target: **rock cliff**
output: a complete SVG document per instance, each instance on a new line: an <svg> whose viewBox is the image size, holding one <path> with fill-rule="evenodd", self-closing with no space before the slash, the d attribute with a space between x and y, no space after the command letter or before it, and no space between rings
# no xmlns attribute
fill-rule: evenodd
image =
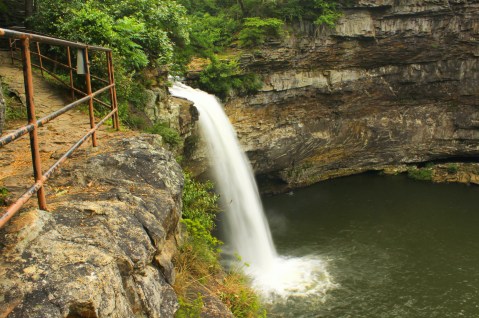
<svg viewBox="0 0 479 318"><path fill-rule="evenodd" d="M1 232L0 287L0 317L18 318L81 317L172 317L178 306L177 298L171 286L175 278L172 262L179 230L178 223L181 213L181 195L183 187L183 173L171 153L159 147L158 137L148 135L135 139L122 139L115 144L112 151L93 156L86 161L76 160L48 185L50 193L56 193L49 200L49 212L34 209L17 215ZM68 169L75 164L75 169Z"/></svg>
<svg viewBox="0 0 479 318"><path fill-rule="evenodd" d="M385 168L389 166L452 158L479 158L479 1L453 0L355 0L349 2L336 28L318 27L306 22L292 26L282 42L271 42L240 57L242 65L250 71L260 74L264 83L262 89L253 96L231 98L225 107L232 121L257 173L282 180L293 186L304 185L332 177Z"/></svg>

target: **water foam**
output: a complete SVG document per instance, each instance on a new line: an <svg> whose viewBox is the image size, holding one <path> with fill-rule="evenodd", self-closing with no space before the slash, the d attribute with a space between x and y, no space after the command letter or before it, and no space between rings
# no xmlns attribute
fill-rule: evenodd
<svg viewBox="0 0 479 318"><path fill-rule="evenodd" d="M216 182L219 187L222 201L227 210L225 214L227 242L235 253L239 254L242 262L246 263L245 271L252 279L253 286L267 300L295 296L324 295L327 291L335 286L326 269L326 263L316 257L287 258L278 255L274 246L269 227L265 217L252 169L246 156L241 149L234 130L220 103L214 96L180 83L175 83L170 89L172 95L193 101L200 114L199 124L208 147L209 157L212 162Z"/></svg>
<svg viewBox="0 0 479 318"><path fill-rule="evenodd" d="M327 291L337 287L327 270L327 264L317 256L309 256L289 258L279 256L274 260L273 265L268 272L258 272L253 268L245 270L252 278L252 285L262 296L265 301L274 302L285 300L293 297L294 298L314 296L325 301Z"/></svg>

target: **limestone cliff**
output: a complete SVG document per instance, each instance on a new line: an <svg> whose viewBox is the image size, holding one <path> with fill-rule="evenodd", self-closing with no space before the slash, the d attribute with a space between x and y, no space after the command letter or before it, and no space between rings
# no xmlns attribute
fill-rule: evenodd
<svg viewBox="0 0 479 318"><path fill-rule="evenodd" d="M281 179L293 186L309 184L326 178L382 168L393 165L461 157L479 158L479 1L447 0L357 0L348 2L343 16L335 28L317 27L307 21L293 26L283 41L270 43L242 56L241 63L247 70L260 74L264 83L262 89L253 96L232 98L226 105L226 109L250 158L257 173Z"/></svg>
<svg viewBox="0 0 479 318"><path fill-rule="evenodd" d="M158 138L151 135L135 139L124 139L114 143L112 151L93 156L86 161L71 160L76 169L65 168L62 174L48 184L48 192L57 193L49 198L49 212L34 209L20 214L11 220L7 227L0 231L0 278L0 317L18 318L79 317L172 317L178 306L177 298L171 286L175 278L173 266L171 260L175 250L181 212L181 195L183 187L183 173L171 153L159 147Z"/></svg>

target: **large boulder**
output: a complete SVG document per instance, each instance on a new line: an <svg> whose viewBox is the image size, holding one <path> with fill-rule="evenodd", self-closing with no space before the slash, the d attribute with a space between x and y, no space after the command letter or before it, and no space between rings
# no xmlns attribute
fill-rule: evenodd
<svg viewBox="0 0 479 318"><path fill-rule="evenodd" d="M113 151L94 156L84 162L72 160L63 171L62 175L49 183L48 192L57 194L49 196L49 212L33 209L19 213L0 233L0 277L0 317L22 318L97 317L172 317L179 304L171 285L176 277L171 259L174 254L178 236L183 182L182 171L171 153L161 148L156 137L149 135L135 139L124 139L114 144Z"/></svg>

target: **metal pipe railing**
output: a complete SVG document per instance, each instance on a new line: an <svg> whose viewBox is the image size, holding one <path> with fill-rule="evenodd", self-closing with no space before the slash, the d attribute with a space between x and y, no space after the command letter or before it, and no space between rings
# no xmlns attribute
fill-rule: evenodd
<svg viewBox="0 0 479 318"><path fill-rule="evenodd" d="M27 108L28 124L0 138L0 148L26 134L30 134L30 144L35 183L0 216L0 228L6 224L36 192L40 209L47 210L47 205L44 184L58 167L62 163L82 144L91 136L93 147L97 146L96 132L107 119L112 118L113 127L119 130L118 106L116 98L116 87L114 78L112 54L111 49L72 42L47 36L0 28L0 38L7 38L9 41L12 63L17 59L22 61ZM88 103L90 130L54 164L48 169L46 173L42 173L42 163L39 150L38 129L63 114L83 103ZM36 120L35 108L32 66L38 67L43 77L45 72L64 85L69 86L72 100L75 96L75 91L85 96L40 119ZM87 92L84 92L74 86L73 74L78 71L71 63L71 48L84 50L86 66L85 83ZM88 54L93 51L104 52L107 66L108 79L103 79L90 73L90 62ZM42 54L40 44L47 44L55 46L66 47L68 65ZM69 85L53 72L44 66L44 61L52 62L67 69L69 74ZM94 102L110 108L110 112L95 125L94 108ZM110 105L94 97L105 92L109 90L110 100ZM93 92L91 78L97 80L106 85ZM17 42L21 42L21 58L16 58L15 53L18 49ZM32 63L31 55L37 56L39 64ZM30 50L30 46L36 42L36 52Z"/></svg>
<svg viewBox="0 0 479 318"><path fill-rule="evenodd" d="M74 48L78 48L85 49L87 48L91 50L100 51L110 52L111 49L98 46L94 46L76 42L73 42L56 38L36 34L28 33L6 29L0 28L0 37L10 38L15 39L24 39L28 38L32 41L59 46Z"/></svg>

